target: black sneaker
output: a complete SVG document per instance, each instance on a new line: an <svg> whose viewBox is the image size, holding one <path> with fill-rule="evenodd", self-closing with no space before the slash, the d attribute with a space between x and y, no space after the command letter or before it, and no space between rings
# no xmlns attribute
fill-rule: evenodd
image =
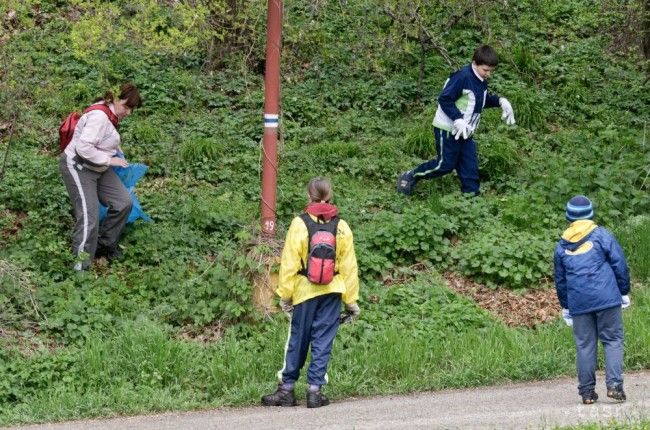
<svg viewBox="0 0 650 430"><path fill-rule="evenodd" d="M110 261L117 261L123 259L123 254L119 246L117 245L110 247L102 245L98 245L97 249L95 253L95 259L103 257Z"/></svg>
<svg viewBox="0 0 650 430"><path fill-rule="evenodd" d="M596 402L598 398L598 396L596 392L592 390L592 391L582 394L582 400L583 404L592 404Z"/></svg>
<svg viewBox="0 0 650 430"><path fill-rule="evenodd" d="M626 399L626 395L623 389L622 383L617 386L612 388L608 388L607 391L607 396L614 399L618 401L625 401Z"/></svg>
<svg viewBox="0 0 650 430"><path fill-rule="evenodd" d="M281 406L285 407L297 405L294 394L294 390L285 390L278 386L277 390L273 393L263 396L261 400L263 406Z"/></svg>
<svg viewBox="0 0 650 430"><path fill-rule="evenodd" d="M330 401L321 391L313 392L308 390L306 394L307 402L307 408L316 408L329 405Z"/></svg>
<svg viewBox="0 0 650 430"><path fill-rule="evenodd" d="M415 180L412 176L411 172L404 172L399 176L397 181L396 188L398 192L408 196L411 195L415 186Z"/></svg>

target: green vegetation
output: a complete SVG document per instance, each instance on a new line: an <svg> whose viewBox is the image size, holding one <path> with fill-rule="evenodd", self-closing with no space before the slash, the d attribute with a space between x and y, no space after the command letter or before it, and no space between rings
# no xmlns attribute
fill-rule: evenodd
<svg viewBox="0 0 650 430"><path fill-rule="evenodd" d="M258 401L261 394L273 388L273 376L281 364L287 328L285 315L278 315L260 327L241 326L228 330L222 340L205 345L176 338L173 330L143 318L123 322L106 331L90 333L86 342L50 353L43 350L22 359L16 351L1 352L0 400L7 406L0 417L0 423L67 419L101 415L127 414L231 405L247 405ZM506 328L467 300L449 291L438 278L425 274L403 288L384 289L364 307L364 317L355 324L342 327L335 343L329 376L334 383L326 390L335 399L353 396L468 387L509 381L546 379L574 372L574 349L571 331L560 321L534 330ZM636 296L637 302L626 313L626 356L628 370L648 368L650 364L647 350L650 334L645 324L650 297L647 289ZM296 392L303 393L306 387L301 379Z"/></svg>
<svg viewBox="0 0 650 430"><path fill-rule="evenodd" d="M544 378L573 373L573 345L570 332L559 322L531 329L509 328L446 288L439 273L452 270L495 288L551 288L553 245L564 227L563 205L574 194L583 193L595 200L598 222L615 231L626 251L636 285L626 317L626 367L632 369L650 368L649 302L650 260L650 142L646 142L650 102L645 61L638 49L634 24L640 22L641 2L614 3L586 0L508 2L508 7L480 1L437 2L353 1L286 2L282 60L282 140L280 150L277 211L279 239L305 203L304 185L316 173L332 178L336 203L354 231L362 280L362 319L342 328L334 348L329 393L336 398ZM273 385L287 330L283 315L264 317L252 307L253 280L265 274L279 246L258 242L265 22L265 3L224 0L185 2L8 0L0 9L0 423L29 422L128 413L251 404ZM73 220L67 195L58 173L56 132L61 119L127 79L139 86L146 102L120 129L127 158L151 166L136 193L155 223L130 225L124 238L125 261L74 275L68 240ZM395 194L396 175L435 153L429 130L436 97L449 73L466 62L479 42L495 45L502 58L490 87L513 103L518 127L502 126L499 110L487 110L477 134L484 196L472 200L460 194L454 176L419 184L413 199ZM208 344L187 338L212 338Z"/></svg>
<svg viewBox="0 0 650 430"><path fill-rule="evenodd" d="M593 423L575 426L558 427L558 430L605 430L603 429L612 430L646 430L650 429L650 422L648 419L636 420L631 419L623 422L614 420L604 423Z"/></svg>

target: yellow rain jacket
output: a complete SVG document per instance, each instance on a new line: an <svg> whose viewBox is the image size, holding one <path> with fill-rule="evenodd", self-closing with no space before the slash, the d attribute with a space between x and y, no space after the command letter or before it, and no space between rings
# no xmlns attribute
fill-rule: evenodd
<svg viewBox="0 0 650 430"><path fill-rule="evenodd" d="M341 219L338 224L336 238L336 255L335 268L337 273L329 285L320 285L309 282L306 276L298 274L302 267L302 262L307 262L308 246L308 228L300 217L294 217L287 234L281 258L281 264L279 276L279 285L276 292L281 298L286 300L290 298L295 305L320 295L335 293L341 293L343 303L352 304L358 300L359 283L358 276L358 268L353 243L353 235L347 223ZM310 215L315 222L320 222L316 216Z"/></svg>

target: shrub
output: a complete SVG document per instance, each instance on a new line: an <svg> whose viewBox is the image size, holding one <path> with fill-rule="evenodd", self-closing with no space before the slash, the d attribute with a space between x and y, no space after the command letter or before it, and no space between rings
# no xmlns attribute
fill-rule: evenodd
<svg viewBox="0 0 650 430"><path fill-rule="evenodd" d="M471 237L471 241L463 242L455 251L454 256L457 260L458 268L463 274L491 287L504 286L514 289L532 287L536 287L550 278L552 273L553 237L540 238L528 232L516 231L507 228L500 224L492 224Z"/></svg>
<svg viewBox="0 0 650 430"><path fill-rule="evenodd" d="M381 274L393 266L408 266L418 262L445 263L449 255L450 237L452 233L452 223L440 217L432 217L429 210L421 208L408 208L403 214L385 213L376 216L371 229L361 229L357 234L358 242L364 244L360 256L360 268L362 273L373 274Z"/></svg>

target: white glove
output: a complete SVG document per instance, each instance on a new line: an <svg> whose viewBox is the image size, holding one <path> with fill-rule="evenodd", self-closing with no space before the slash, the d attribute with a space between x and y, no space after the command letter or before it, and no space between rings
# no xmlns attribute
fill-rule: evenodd
<svg viewBox="0 0 650 430"><path fill-rule="evenodd" d="M455 136L455 140L458 140L462 136L463 139L467 139L470 134L470 129L469 125L465 119L461 118L454 121L453 126Z"/></svg>
<svg viewBox="0 0 650 430"><path fill-rule="evenodd" d="M345 305L345 309L347 313L351 315L353 317L358 317L360 313L360 308L356 302L353 303Z"/></svg>
<svg viewBox="0 0 650 430"><path fill-rule="evenodd" d="M562 309L562 317L567 325L567 326L571 326L573 325L573 321L569 311L568 309Z"/></svg>
<svg viewBox="0 0 650 430"><path fill-rule="evenodd" d="M294 308L292 303L292 299L290 298L288 299L281 299L279 303L279 305L282 311L288 314L292 313Z"/></svg>
<svg viewBox="0 0 650 430"><path fill-rule="evenodd" d="M511 103L504 97L499 98L499 103L502 109L502 114L501 119L508 125L514 125L515 123L514 112Z"/></svg>
<svg viewBox="0 0 650 430"><path fill-rule="evenodd" d="M341 314L339 322L342 324L349 323L353 321L357 318L360 313L360 309L357 303L356 302L345 305L345 312Z"/></svg>
<svg viewBox="0 0 650 430"><path fill-rule="evenodd" d="M622 298L622 303L621 307L624 309L630 306L631 304L630 298L629 295L623 295Z"/></svg>

